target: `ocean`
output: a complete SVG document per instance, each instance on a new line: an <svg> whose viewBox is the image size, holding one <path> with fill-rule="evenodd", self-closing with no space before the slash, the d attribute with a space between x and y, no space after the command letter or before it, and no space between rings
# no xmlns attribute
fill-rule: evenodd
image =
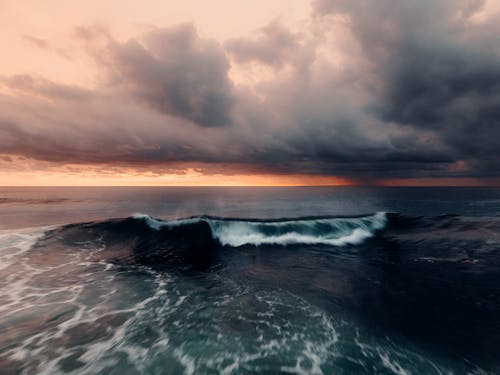
<svg viewBox="0 0 500 375"><path fill-rule="evenodd" d="M500 188L288 187L221 187L39 188L8 188L0 188L0 374L391 374L500 374Z"/></svg>

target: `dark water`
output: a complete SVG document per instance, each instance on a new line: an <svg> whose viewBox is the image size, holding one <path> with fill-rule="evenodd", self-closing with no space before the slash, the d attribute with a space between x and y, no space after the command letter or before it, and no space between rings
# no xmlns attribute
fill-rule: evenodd
<svg viewBox="0 0 500 375"><path fill-rule="evenodd" d="M421 374L500 374L500 189L438 188L22 188L0 188L0 373L176 374L180 373Z"/></svg>

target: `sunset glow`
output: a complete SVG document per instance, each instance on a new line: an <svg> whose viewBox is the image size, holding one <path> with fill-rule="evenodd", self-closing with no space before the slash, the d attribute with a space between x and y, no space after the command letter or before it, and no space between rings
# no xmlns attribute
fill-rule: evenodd
<svg viewBox="0 0 500 375"><path fill-rule="evenodd" d="M165 175L147 174L142 175L128 174L124 170L108 176L90 171L85 172L81 171L74 173L49 172L39 173L10 173L0 178L0 185L7 186L339 186L352 185L352 181L345 179L329 176L307 175L229 175L205 174L189 170L182 174L169 174Z"/></svg>

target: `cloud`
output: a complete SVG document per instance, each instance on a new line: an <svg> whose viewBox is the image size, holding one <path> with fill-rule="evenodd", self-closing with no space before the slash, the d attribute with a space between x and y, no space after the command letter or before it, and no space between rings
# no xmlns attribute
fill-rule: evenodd
<svg viewBox="0 0 500 375"><path fill-rule="evenodd" d="M224 46L232 55L236 61L241 62L257 61L264 64L272 66L276 68L280 68L291 60L295 51L299 48L299 36L292 32L282 24L275 20L266 26L256 31L257 35L250 38L246 37L240 38L233 38L225 42Z"/></svg>
<svg viewBox="0 0 500 375"><path fill-rule="evenodd" d="M200 38L193 25L185 24L175 27L152 30L141 38L121 43L112 40L108 46L109 63L121 84L132 91L137 99L166 114L178 116L204 127L225 126L231 122L231 110L233 102L232 83L228 77L229 63L220 45L214 40Z"/></svg>
<svg viewBox="0 0 500 375"><path fill-rule="evenodd" d="M355 2L340 0L314 0L312 17L297 29L274 20L251 36L234 37L222 44L199 34L194 25L188 24L155 29L124 42L116 39L108 31L98 28L77 28L78 33L105 78L91 89L59 83L29 74L21 74L2 78L0 82L9 92L0 96L0 153L62 163L88 163L117 165L144 171L170 170L177 165L198 166L207 173L242 172L261 173L338 175L366 182L387 178L470 177L492 177L500 175L500 42L496 36L500 31L492 15L477 20L476 14L482 10L482 1L406 1L386 0ZM251 84L231 82L229 73L232 68L251 62L270 67L273 73Z"/></svg>
<svg viewBox="0 0 500 375"><path fill-rule="evenodd" d="M0 77L0 84L4 85L11 90L21 93L42 96L50 99L61 100L85 100L92 96L92 92L74 85L59 84L43 78L41 77L35 77L25 74L17 75L5 77Z"/></svg>
<svg viewBox="0 0 500 375"><path fill-rule="evenodd" d="M473 159L481 173L490 172L498 173L500 162L500 149L496 140L500 137L500 39L493 37L500 32L500 27L489 22L475 23L473 17L484 5L484 1L411 1L401 2L389 0L356 3L345 1L316 0L315 11L318 16L341 14L348 17L350 29L364 49L366 59L373 62L372 73L377 76L381 83L374 106L374 115L382 121L395 123L418 130L434 131L436 137L451 148L451 156L457 159ZM493 163L497 168L490 169Z"/></svg>
<svg viewBox="0 0 500 375"><path fill-rule="evenodd" d="M41 49L45 49L49 47L49 46L48 42L44 39L40 38L30 35L23 35L22 37L23 41L27 42Z"/></svg>

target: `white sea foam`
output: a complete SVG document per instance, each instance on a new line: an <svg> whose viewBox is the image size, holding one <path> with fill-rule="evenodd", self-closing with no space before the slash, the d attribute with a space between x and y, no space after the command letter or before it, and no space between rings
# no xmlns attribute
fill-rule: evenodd
<svg viewBox="0 0 500 375"><path fill-rule="evenodd" d="M374 235L376 231L384 228L388 219L383 211L370 216L351 218L327 218L272 221L230 220L203 217L165 221L152 218L150 216L137 214L134 218L144 220L149 227L155 230L159 230L164 227L172 227L197 223L204 221L210 226L213 237L223 245L231 246L276 244L280 245L301 244L314 244L338 246L361 243Z"/></svg>
<svg viewBox="0 0 500 375"><path fill-rule="evenodd" d="M55 227L39 227L37 228L29 228L10 230L0 230L0 271L8 268L24 253L31 249L42 236L48 231Z"/></svg>
<svg viewBox="0 0 500 375"><path fill-rule="evenodd" d="M281 289L261 290L235 280L222 273L206 273L206 281L216 288L208 288L199 280L156 272L145 267L107 267L106 260L99 257L100 252L106 251L104 244L97 238L94 243L82 241L71 251L39 247L15 257L16 269L5 270L3 288L5 305L0 306L0 324L20 331L2 335L0 341L11 342L0 355L23 373L53 374L66 372L87 374L115 372L161 373L168 370L177 373L216 373L225 374L240 373L283 372L301 374L320 374L341 373L346 363L356 372L392 373L401 375L415 373L414 368L425 368L421 373L448 374L442 368L403 344L373 337L362 331L353 339L354 322L326 311L312 302ZM250 228L255 231L279 233L294 230L310 236L316 231L326 238L364 230L370 232L383 227L385 215L373 215L367 217L266 222L250 221ZM188 220L195 223L205 219L212 227L216 221L226 224L249 222L199 218ZM28 250L34 244L21 236L16 241ZM180 219L172 223L151 219L161 227L167 225L182 225ZM23 320L37 327L33 330Z"/></svg>

